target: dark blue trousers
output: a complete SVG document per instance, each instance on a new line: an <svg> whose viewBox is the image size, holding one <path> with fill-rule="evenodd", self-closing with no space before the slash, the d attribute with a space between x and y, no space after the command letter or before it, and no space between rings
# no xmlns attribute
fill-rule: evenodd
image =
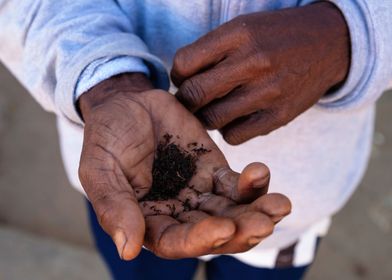
<svg viewBox="0 0 392 280"><path fill-rule="evenodd" d="M198 259L165 260L158 257L148 251L143 249L140 255L135 259L131 261L122 261L118 256L116 248L110 237L101 229L91 205L88 202L88 208L90 224L96 246L107 265L113 278L117 280L127 280L131 279L140 280L170 279L177 280L191 280L193 277L198 266ZM236 280L240 279L253 280L295 280L302 279L308 267L309 266L300 267L280 268L270 269L258 268L245 264L230 256L220 256L206 263L206 271L207 279L212 280Z"/></svg>

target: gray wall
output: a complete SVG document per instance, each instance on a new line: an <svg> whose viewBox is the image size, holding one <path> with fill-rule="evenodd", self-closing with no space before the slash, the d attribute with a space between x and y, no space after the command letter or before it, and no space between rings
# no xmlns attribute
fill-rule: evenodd
<svg viewBox="0 0 392 280"><path fill-rule="evenodd" d="M4 68L0 67L0 222L14 225L35 233L52 236L69 241L87 245L91 244L87 228L84 202L81 196L70 187L65 175L61 160L54 115L45 112L15 80Z"/></svg>

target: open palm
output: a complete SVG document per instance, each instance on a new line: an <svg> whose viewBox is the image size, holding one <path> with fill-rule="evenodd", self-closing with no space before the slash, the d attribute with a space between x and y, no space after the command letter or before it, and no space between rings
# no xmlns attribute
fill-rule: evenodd
<svg viewBox="0 0 392 280"><path fill-rule="evenodd" d="M290 203L287 198L279 194L265 194L268 188L269 172L264 164L254 163L245 168L241 175L231 171L225 158L195 117L184 108L172 95L160 90L147 90L136 94L130 88L121 86L111 90L110 96L98 97L99 102L91 102L83 115L85 119L85 135L80 167L80 180L93 206L102 227L113 239L122 258L128 260L137 256L143 244L159 256L167 258L177 258L192 257L213 253L235 253L245 251L256 245L273 231L274 224L290 212ZM196 143L209 151L201 154L196 162L196 173L188 184L176 197L166 201L147 201L143 199L150 190L152 183L152 171L155 153L159 142L168 134L174 136L170 141L187 151L190 143ZM104 87L98 87L98 91L103 91Z"/></svg>

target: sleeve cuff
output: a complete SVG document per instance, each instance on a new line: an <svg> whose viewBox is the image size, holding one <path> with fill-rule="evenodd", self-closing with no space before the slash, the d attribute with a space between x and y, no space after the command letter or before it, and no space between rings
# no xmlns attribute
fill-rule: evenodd
<svg viewBox="0 0 392 280"><path fill-rule="evenodd" d="M150 54L144 42L138 37L132 34L126 33L120 33L101 37L89 43L74 56L70 61L67 68L62 77L58 82L56 89L56 98L55 102L58 112L74 124L84 125L75 107L75 102L81 94L104 79L114 75L126 72L143 72L149 75L156 88L167 90L170 85L168 73L162 61L154 55Z"/></svg>
<svg viewBox="0 0 392 280"><path fill-rule="evenodd" d="M343 85L336 90L321 98L318 103L320 108L331 109L346 109L344 108L355 106L367 91L365 90L372 75L372 70L376 55L375 44L372 35L372 25L367 18L365 11L366 9L365 4L360 1L334 0L327 0L339 8L344 16L349 29L351 45L351 63L349 72L346 80ZM320 1L312 0L304 0L300 2L300 6L314 3Z"/></svg>
<svg viewBox="0 0 392 280"><path fill-rule="evenodd" d="M127 56L120 56L116 57L101 58L94 61L84 69L75 87L74 100L75 103L82 94L86 92L93 87L103 81L111 77L119 74L124 73L138 72L143 73L149 76L149 69L140 58Z"/></svg>

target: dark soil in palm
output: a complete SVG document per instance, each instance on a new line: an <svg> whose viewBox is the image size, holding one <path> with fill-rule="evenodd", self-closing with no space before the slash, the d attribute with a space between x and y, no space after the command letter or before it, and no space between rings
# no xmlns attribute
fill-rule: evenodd
<svg viewBox="0 0 392 280"><path fill-rule="evenodd" d="M166 134L163 139L158 145L153 165L153 182L150 192L142 199L145 201L152 201L165 200L177 197L179 193L183 188L187 187L190 180L197 172L196 163L200 155L201 155L210 151L201 146L200 148L196 142L188 144L189 152L172 141L173 135Z"/></svg>

